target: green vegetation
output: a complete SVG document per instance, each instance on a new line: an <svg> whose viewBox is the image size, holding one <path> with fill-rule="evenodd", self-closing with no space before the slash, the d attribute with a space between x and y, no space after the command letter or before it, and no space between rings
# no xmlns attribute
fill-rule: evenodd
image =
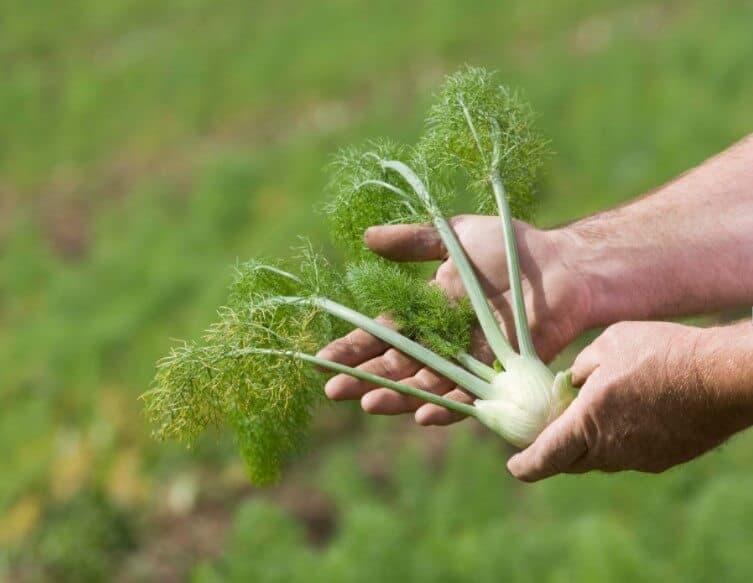
<svg viewBox="0 0 753 583"><path fill-rule="evenodd" d="M80 494L59 507L52 509L46 519L46 527L32 544L30 559L39 571L35 575L55 580L105 580L116 567L120 559L133 549L134 543L132 530L123 510L116 507L98 492Z"/></svg>
<svg viewBox="0 0 753 583"><path fill-rule="evenodd" d="M423 437L415 432L389 463L386 484L359 470L358 457L367 459L396 442L382 434L356 451L343 449L325 463L314 480L316 487L337 498L338 528L322 548L312 548L308 541L313 534L281 507L261 500L250 500L240 508L222 558L196 568L194 581L205 583L217 581L379 581L390 580L428 582L495 581L530 582L666 581L670 582L745 581L753 562L747 544L753 505L748 456L737 446L724 453L726 477L713 477L721 456L711 456L681 471L659 476L631 475L593 476L586 481L562 479L529 487L522 498L500 462L503 453L492 441L482 442L468 431L459 431L438 467L429 463L419 444ZM713 524L718 519L733 530L721 532ZM728 500L740 505L737 517ZM591 498L584 508L583 496Z"/></svg>
<svg viewBox="0 0 753 583"><path fill-rule="evenodd" d="M151 579L185 575L199 558L214 555L231 512L248 490L238 471L232 436L220 433L199 439L193 450L153 443L137 397L149 387L155 359L169 350L171 337L199 337L226 298L229 266L248 256L284 256L302 232L329 256L328 227L310 208L324 204L327 181L322 172L339 146L382 135L413 144L422 131L424 113L443 76L470 62L499 71L505 85L522 87L540 115L536 122L556 153L547 164L539 194L538 224L554 225L618 203L659 184L738 139L753 127L749 1L647 3L642 1L523 2L432 2L236 2L54 1L0 4L0 245L0 577L33 579L37 567L30 549L59 523L53 516L71 501L100 491L111 506L123 509L133 540L121 553L95 546L89 551L124 578ZM414 472L393 472L385 454L403 449L411 424L373 419L345 406L322 410L313 423L310 446L288 468L280 486L257 500L280 516L279 544L301 518L287 498L291 483L302 489L296 498L307 499L313 486L338 502L329 512L340 569L363 575L353 558L377 520L395 521L424 499L441 508L431 520L458 515L457 502L484 504L489 532L514 532L522 542L503 537L499 549L526 544L537 568L556 581L578 570L590 544L598 545L599 566L617 580L636 579L616 538L655 562L699 580L745 578L752 504L747 493L753 459L751 436L742 435L719 453L665 475L563 478L532 487L515 484L502 470L503 453L480 437L453 445L460 457L482 456L483 479L421 457ZM408 546L399 531L378 540L383 565L436 564L415 558L449 530L414 520ZM223 569L245 548L238 570L266 564L262 580L274 578L269 554L236 536L216 568ZM278 566L319 560L328 549L290 543L291 553ZM482 558L476 545L458 535L451 550ZM420 433L420 443L461 434L462 429ZM396 434L393 442L372 449L384 431ZM335 475L311 486L307 477L334 471ZM554 368L562 368L575 354L570 350ZM357 472L351 495L341 491Z"/></svg>

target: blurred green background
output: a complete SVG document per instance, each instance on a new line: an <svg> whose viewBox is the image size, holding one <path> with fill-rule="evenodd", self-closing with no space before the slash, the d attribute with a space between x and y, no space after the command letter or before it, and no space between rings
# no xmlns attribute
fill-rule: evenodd
<svg viewBox="0 0 753 583"><path fill-rule="evenodd" d="M497 69L506 82L524 88L557 152L546 173L539 225L557 224L629 199L712 155L753 129L753 1L463 1L141 0L0 2L0 580L377 581L749 581L753 573L753 434L739 436L720 451L663 475L561 477L534 486L515 483L503 469L509 451L496 439L466 423L447 429L417 429L409 419L369 419L353 405L327 406L318 417L309 452L290 466L281 485L264 490L251 489L225 435L210 436L191 452L177 445L152 443L137 397L149 386L154 362L176 337L196 336L213 318L237 260L264 253L282 255L301 233L327 246L323 221L311 209L325 197L323 167L337 147L377 135L413 140L419 135L427 102L444 75L467 63Z"/></svg>

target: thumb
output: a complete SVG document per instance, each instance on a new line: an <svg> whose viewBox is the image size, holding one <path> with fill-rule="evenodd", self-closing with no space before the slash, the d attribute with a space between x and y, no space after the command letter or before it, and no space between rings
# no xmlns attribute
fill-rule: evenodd
<svg viewBox="0 0 753 583"><path fill-rule="evenodd" d="M555 475L567 470L573 463L587 453L587 445L580 427L579 420L581 413L576 399L561 416L548 426L528 448L512 457L507 464L508 469L513 476L522 481L533 482Z"/></svg>
<svg viewBox="0 0 753 583"><path fill-rule="evenodd" d="M367 229L364 234L364 243L374 252L388 259L395 261L419 261L442 260L448 256L438 232L433 226L425 224L402 224L400 225L388 225L374 226Z"/></svg>

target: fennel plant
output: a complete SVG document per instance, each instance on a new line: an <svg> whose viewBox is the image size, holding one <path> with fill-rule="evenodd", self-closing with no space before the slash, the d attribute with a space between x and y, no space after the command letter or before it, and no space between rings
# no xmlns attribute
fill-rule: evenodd
<svg viewBox="0 0 753 583"><path fill-rule="evenodd" d="M333 165L332 196L325 208L334 238L351 260L344 273L339 273L308 245L291 262L251 261L239 267L226 305L219 310L219 318L199 341L177 345L159 364L153 388L144 395L147 414L157 427L156 436L192 442L207 426L230 425L253 482L274 481L286 459L300 448L314 407L321 398L322 369L349 375L472 416L516 446L525 447L568 406L575 394L567 372L553 374L537 356L530 334L523 297L519 261L512 216L529 217L533 207L535 177L547 154L547 143L533 127L533 113L518 94L498 84L490 72L470 67L448 77L430 110L425 134L414 148L383 141L341 151ZM508 342L468 259L446 218L453 192L466 188L475 191L478 213L498 214L502 224L518 351ZM465 404L314 355L317 349L346 330L348 326L361 328L459 385L477 398L472 404ZM458 271L468 296L454 303L439 288L424 281L412 264L389 264L368 252L362 240L364 230L373 224L433 222ZM472 328L477 321L497 361L491 367L467 353ZM374 318L379 313L389 313L395 325L391 328Z"/></svg>

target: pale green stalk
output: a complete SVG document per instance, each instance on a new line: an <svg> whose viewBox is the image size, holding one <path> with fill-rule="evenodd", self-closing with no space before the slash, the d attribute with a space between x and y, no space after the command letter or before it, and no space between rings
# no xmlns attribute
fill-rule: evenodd
<svg viewBox="0 0 753 583"><path fill-rule="evenodd" d="M519 348L522 355L538 359L529 329L521 281L519 257L511 213L504 186L498 168L500 161L500 141L499 137L500 129L495 119L491 119L493 142L493 159L491 165L490 180L497 204L503 229L503 237L505 245L509 284L512 298L514 321ZM481 141L469 110L462 99L458 99L464 115L481 157L486 165L487 159Z"/></svg>
<svg viewBox="0 0 753 583"><path fill-rule="evenodd" d="M273 301L292 303L309 303L336 317L348 322L366 331L389 344L401 352L417 360L480 398L489 398L493 393L493 389L489 383L421 345L413 341L394 330L350 308L326 298L313 296L313 297L277 297Z"/></svg>
<svg viewBox="0 0 753 583"><path fill-rule="evenodd" d="M403 190L382 180L370 179L362 182L357 185L356 188L360 188L363 186L369 185L378 186L387 190L399 196L402 202L413 215L417 214L415 209L411 203L409 195Z"/></svg>
<svg viewBox="0 0 753 583"><path fill-rule="evenodd" d="M425 206L432 217L435 226L443 242L459 273L480 325L489 344L496 357L503 365L516 355L507 341L490 307L485 294L477 278L472 266L454 232L447 221L436 206L434 201L423 183L410 167L399 161L390 160L380 162L383 167L394 171L401 175L408 183Z"/></svg>
<svg viewBox="0 0 753 583"><path fill-rule="evenodd" d="M466 352L460 352L455 355L455 359L463 366L477 376L487 381L491 382L498 373L495 369L485 364Z"/></svg>
<svg viewBox="0 0 753 583"><path fill-rule="evenodd" d="M273 349L251 348L234 351L231 356L241 356L245 354L259 354L285 356L298 359L333 371L355 377L373 384L391 389L405 395L417 398L427 402L435 404L468 416L477 417L477 411L473 406L450 399L404 384L348 366L298 351Z"/></svg>
<svg viewBox="0 0 753 583"><path fill-rule="evenodd" d="M298 284L303 285L303 283L300 278L291 273L276 267L269 265L257 265L254 269L262 271L267 271L288 279Z"/></svg>
<svg viewBox="0 0 753 583"><path fill-rule="evenodd" d="M499 210L503 228L503 233L506 255L509 283L512 299L512 303L516 334L521 355L538 358L533 343L528 324L527 316L522 288L518 250L510 210L505 191L499 172L495 169L491 176L491 182Z"/></svg>

